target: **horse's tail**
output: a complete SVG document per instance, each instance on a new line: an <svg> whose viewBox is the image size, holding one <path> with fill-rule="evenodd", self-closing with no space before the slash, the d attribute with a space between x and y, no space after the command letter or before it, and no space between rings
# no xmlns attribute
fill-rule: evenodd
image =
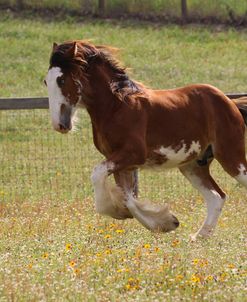
<svg viewBox="0 0 247 302"><path fill-rule="evenodd" d="M242 98L234 99L233 100L234 102L238 108L243 117L245 123L247 126L247 97L240 97Z"/></svg>

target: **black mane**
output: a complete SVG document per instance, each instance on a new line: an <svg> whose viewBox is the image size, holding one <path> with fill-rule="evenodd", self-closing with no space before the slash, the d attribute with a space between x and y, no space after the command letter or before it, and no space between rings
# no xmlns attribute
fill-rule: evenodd
<svg viewBox="0 0 247 302"><path fill-rule="evenodd" d="M77 41L78 45L76 58L70 58L66 57L66 52L70 49L74 42L66 42L58 46L56 50L52 54L50 58L50 67L59 67L63 70L71 69L76 65L81 67L83 72L85 76L87 76L87 72L90 67L94 64L103 64L107 66L112 72L114 76L110 85L112 92L116 95L121 99L124 99L127 95L139 94L143 93L143 86L140 84L130 79L126 72L126 68L122 67L120 62L113 56L113 52L115 52L115 49L105 46L100 46L94 45L88 42L82 41Z"/></svg>

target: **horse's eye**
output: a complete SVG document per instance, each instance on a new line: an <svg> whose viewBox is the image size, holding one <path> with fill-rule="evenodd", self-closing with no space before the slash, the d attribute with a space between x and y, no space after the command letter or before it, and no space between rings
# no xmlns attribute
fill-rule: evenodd
<svg viewBox="0 0 247 302"><path fill-rule="evenodd" d="M47 83L46 80L44 80L44 83L47 87Z"/></svg>
<svg viewBox="0 0 247 302"><path fill-rule="evenodd" d="M65 83L65 79L62 77L58 77L57 79L57 83L59 87L63 86Z"/></svg>

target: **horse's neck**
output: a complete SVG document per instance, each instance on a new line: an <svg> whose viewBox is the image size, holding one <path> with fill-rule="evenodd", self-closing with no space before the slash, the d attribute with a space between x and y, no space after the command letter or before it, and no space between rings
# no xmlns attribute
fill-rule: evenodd
<svg viewBox="0 0 247 302"><path fill-rule="evenodd" d="M117 97L112 93L110 86L110 82L114 79L114 75L107 71L108 70L98 68L94 68L91 73L89 78L90 84L90 97L91 101L87 109L93 123L94 124L100 124L112 114L116 109L119 105L119 101L115 98Z"/></svg>

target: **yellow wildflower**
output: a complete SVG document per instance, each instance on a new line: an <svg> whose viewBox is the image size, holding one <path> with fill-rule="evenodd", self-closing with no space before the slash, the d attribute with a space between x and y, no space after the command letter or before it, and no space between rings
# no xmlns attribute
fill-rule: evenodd
<svg viewBox="0 0 247 302"><path fill-rule="evenodd" d="M115 228L116 226L116 224L112 223L109 225L109 228Z"/></svg>
<svg viewBox="0 0 247 302"><path fill-rule="evenodd" d="M144 246L142 246L146 249L148 249L152 246L149 244L144 244Z"/></svg>
<svg viewBox="0 0 247 302"><path fill-rule="evenodd" d="M177 247L180 243L181 242L177 239L173 240L173 241L171 245L173 246L171 247Z"/></svg>
<svg viewBox="0 0 247 302"><path fill-rule="evenodd" d="M88 224L87 227L90 231L92 229L92 225L90 224Z"/></svg>
<svg viewBox="0 0 247 302"><path fill-rule="evenodd" d="M193 264L196 265L199 263L199 259L195 258L194 260L193 258Z"/></svg>
<svg viewBox="0 0 247 302"><path fill-rule="evenodd" d="M77 268L76 268L72 271L76 274L74 275L78 275L80 272L81 271Z"/></svg>
<svg viewBox="0 0 247 302"><path fill-rule="evenodd" d="M247 277L247 270L244 270L240 272L239 275L242 277Z"/></svg>
<svg viewBox="0 0 247 302"><path fill-rule="evenodd" d="M208 275L206 278L207 281L211 281L215 279L214 278L212 275Z"/></svg>
<svg viewBox="0 0 247 302"><path fill-rule="evenodd" d="M106 239L112 238L111 237L111 235L110 234L107 234L103 237Z"/></svg>
<svg viewBox="0 0 247 302"><path fill-rule="evenodd" d="M226 280L228 276L229 275L225 272L221 273L221 275L219 276L219 280L222 282Z"/></svg>
<svg viewBox="0 0 247 302"><path fill-rule="evenodd" d="M208 265L208 260L204 259L200 259L198 264L200 267L204 267Z"/></svg>
<svg viewBox="0 0 247 302"><path fill-rule="evenodd" d="M67 243L65 247L66 252L67 251L70 251L72 248L72 244L68 243Z"/></svg>
<svg viewBox="0 0 247 302"><path fill-rule="evenodd" d="M73 260L69 262L69 266L72 267L74 267L76 263L75 264L75 260L74 262Z"/></svg>
<svg viewBox="0 0 247 302"><path fill-rule="evenodd" d="M139 283L140 283L139 279L131 278L129 278L127 284L125 286L126 289L129 290L135 290L140 288Z"/></svg>
<svg viewBox="0 0 247 302"><path fill-rule="evenodd" d="M231 263L229 265L228 263L228 268L233 269L235 268L235 265Z"/></svg>
<svg viewBox="0 0 247 302"><path fill-rule="evenodd" d="M42 258L47 259L48 257L48 253L46 251L42 256Z"/></svg>
<svg viewBox="0 0 247 302"><path fill-rule="evenodd" d="M200 281L200 279L198 275L194 274L192 274L191 279L190 278L191 282L195 283L199 283Z"/></svg>
<svg viewBox="0 0 247 302"><path fill-rule="evenodd" d="M107 249L106 251L105 249L105 254L110 255L108 254L112 254L112 253L111 249Z"/></svg>
<svg viewBox="0 0 247 302"><path fill-rule="evenodd" d="M176 276L176 281L180 281L185 277L183 275L179 274Z"/></svg>
<svg viewBox="0 0 247 302"><path fill-rule="evenodd" d="M116 233L120 233L118 234L123 233L126 232L122 229L118 229L117 228Z"/></svg>
<svg viewBox="0 0 247 302"><path fill-rule="evenodd" d="M192 259L194 260L192 261L195 266L198 266L203 267L208 265L208 260L206 259L202 259L194 258L196 259Z"/></svg>
<svg viewBox="0 0 247 302"><path fill-rule="evenodd" d="M122 269L118 269L117 272L117 273L128 272L131 270L128 268L120 268Z"/></svg>

